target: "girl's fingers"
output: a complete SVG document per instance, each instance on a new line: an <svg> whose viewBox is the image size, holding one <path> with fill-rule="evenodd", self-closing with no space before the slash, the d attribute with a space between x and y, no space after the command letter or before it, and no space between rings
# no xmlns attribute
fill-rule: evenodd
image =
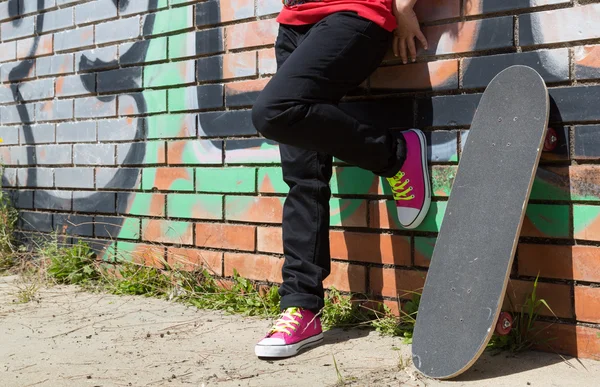
<svg viewBox="0 0 600 387"><path fill-rule="evenodd" d="M398 42L399 40L397 36L394 36L393 41L392 47L395 58L399 56L398 46Z"/></svg>
<svg viewBox="0 0 600 387"><path fill-rule="evenodd" d="M420 42L425 50L429 49L428 48L428 43L426 38L423 33L419 30L416 35L417 38Z"/></svg>
<svg viewBox="0 0 600 387"><path fill-rule="evenodd" d="M406 41L410 55L411 61L414 62L416 61L416 52L415 41L414 37L412 38L408 38Z"/></svg>
<svg viewBox="0 0 600 387"><path fill-rule="evenodd" d="M399 42L400 57L401 57L403 63L405 64L408 62L407 53L407 43L405 38L401 38Z"/></svg>

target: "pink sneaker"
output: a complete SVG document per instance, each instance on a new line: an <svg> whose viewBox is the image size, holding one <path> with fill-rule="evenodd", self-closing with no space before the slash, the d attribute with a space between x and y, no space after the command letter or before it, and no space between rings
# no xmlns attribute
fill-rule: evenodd
<svg viewBox="0 0 600 387"><path fill-rule="evenodd" d="M399 221L404 228L413 229L419 226L428 212L431 200L431 191L427 163L426 139L422 131L416 129L412 129L401 133L405 138L407 151L406 160L400 171L393 178L386 178L390 184L396 204Z"/></svg>
<svg viewBox="0 0 600 387"><path fill-rule="evenodd" d="M288 308L282 313L269 332L255 347L255 354L259 357L273 357L280 358L294 356L302 349L316 345L323 340L322 326L319 318L312 311L294 307Z"/></svg>

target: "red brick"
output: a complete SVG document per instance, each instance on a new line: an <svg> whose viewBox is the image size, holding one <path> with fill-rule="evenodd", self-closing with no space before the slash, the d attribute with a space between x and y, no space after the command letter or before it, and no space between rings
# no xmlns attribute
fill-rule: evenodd
<svg viewBox="0 0 600 387"><path fill-rule="evenodd" d="M275 253L279 254L283 253L282 233L282 229L278 227L258 227L257 232L257 250L261 252Z"/></svg>
<svg viewBox="0 0 600 387"><path fill-rule="evenodd" d="M533 348L588 359L600 360L600 338L599 340L600 329L583 326L579 326L568 324L537 322L534 326L537 344Z"/></svg>
<svg viewBox="0 0 600 387"><path fill-rule="evenodd" d="M381 67L372 74L370 80L370 84L373 89L417 90L427 89L456 88L458 85L458 60L447 60L425 63L418 63L406 65Z"/></svg>
<svg viewBox="0 0 600 387"><path fill-rule="evenodd" d="M161 190L172 190L173 183L177 180L186 180L192 182L193 185L193 173L191 169L182 167L160 167L156 168L156 172L154 180L152 184L152 189ZM145 181L144 186L148 185Z"/></svg>
<svg viewBox="0 0 600 387"><path fill-rule="evenodd" d="M253 47L274 44L278 31L278 25L275 19L267 19L265 20L255 21L227 26L225 30L226 36L226 46L228 50L235 49Z"/></svg>
<svg viewBox="0 0 600 387"><path fill-rule="evenodd" d="M232 276L234 269L243 277L248 279L264 281L265 280L278 283L282 283L282 275L281 270L283 263L283 259L276 257L253 254L231 253L225 253L224 258L225 271L224 276Z"/></svg>
<svg viewBox="0 0 600 387"><path fill-rule="evenodd" d="M574 317L571 295L571 285L538 282L536 293L536 300L544 299L557 317L568 318ZM526 300L530 295L533 290L534 281L510 280L507 287L507 291L504 306L508 310L520 312ZM553 316L552 312L542 305L539 310L540 315L549 316Z"/></svg>
<svg viewBox="0 0 600 387"><path fill-rule="evenodd" d="M410 266L411 262L411 253L410 242L407 237L394 235L336 231L331 231L330 238L331 254L333 258L344 259L372 263L395 264L397 265Z"/></svg>
<svg viewBox="0 0 600 387"><path fill-rule="evenodd" d="M367 227L367 201L356 199L336 199L340 201L339 205L333 208L331 212L331 217L337 217L340 221L331 223L336 226L353 227ZM352 208L352 212L348 211ZM358 206L355 205L359 202Z"/></svg>
<svg viewBox="0 0 600 387"><path fill-rule="evenodd" d="M476 20L456 23L431 26L422 28L427 39L431 49L431 45L437 45L436 50L436 55L459 53L469 52L473 50L476 41L479 34L480 25L480 21ZM445 36L445 40L441 38Z"/></svg>
<svg viewBox="0 0 600 387"><path fill-rule="evenodd" d="M575 311L576 319L579 321L594 323L600 323L600 288L596 288L581 286L575 286Z"/></svg>
<svg viewBox="0 0 600 387"><path fill-rule="evenodd" d="M370 268L370 284L373 294L406 299L411 299L414 292L421 292L425 282L426 272L420 271L413 271L389 268Z"/></svg>
<svg viewBox="0 0 600 387"><path fill-rule="evenodd" d="M148 241L164 243L191 245L193 244L192 232L193 228L193 224L189 223L164 220L150 219L144 219L142 222L142 239ZM181 225L186 225L183 231L181 229Z"/></svg>
<svg viewBox="0 0 600 387"><path fill-rule="evenodd" d="M255 247L256 226L216 223L198 223L196 226L196 245L200 247L205 247L253 251Z"/></svg>
<svg viewBox="0 0 600 387"><path fill-rule="evenodd" d="M380 200L376 201L369 202L369 227L373 228L390 229L398 229L398 226L396 225L397 217L389 211L387 206L389 202L386 200Z"/></svg>
<svg viewBox="0 0 600 387"><path fill-rule="evenodd" d="M518 254L518 268L520 275L535 276L539 275L546 278L566 279L596 282L600 282L600 264L597 259L600 255L600 248L592 246L568 246L546 245L520 244Z"/></svg>
<svg viewBox="0 0 600 387"><path fill-rule="evenodd" d="M567 191L570 187L570 193L572 198L578 198L583 197L592 198L596 201L600 196L599 188L600 186L600 165L578 165L568 167L568 179L565 183L565 188Z"/></svg>
<svg viewBox="0 0 600 387"><path fill-rule="evenodd" d="M281 223L282 217L283 204L281 198L275 197L254 197L250 198L244 197L242 201L240 197L232 196L228 196L225 201L226 217L229 220L264 223ZM243 209L238 208L243 205Z"/></svg>
<svg viewBox="0 0 600 387"><path fill-rule="evenodd" d="M117 253L120 259L130 259L131 262L146 266L160 268L160 269L164 268L164 247L155 245L143 244L135 244L135 249L128 251L118 251Z"/></svg>
<svg viewBox="0 0 600 387"><path fill-rule="evenodd" d="M600 68L600 45L589 45L591 46L586 46L576 51L575 59L575 63L576 67L588 67L596 69Z"/></svg>
<svg viewBox="0 0 600 387"><path fill-rule="evenodd" d="M223 253L214 251L182 248L175 248L171 247L167 249L167 261L171 268L189 271L194 271L202 269L206 269L212 274L219 276L222 276L222 259Z"/></svg>
<svg viewBox="0 0 600 387"><path fill-rule="evenodd" d="M334 287L338 290L355 292L360 293L364 293L366 290L366 267L357 265L337 262L332 262L330 275L324 280L323 284L325 288L329 288Z"/></svg>
<svg viewBox="0 0 600 387"><path fill-rule="evenodd" d="M460 16L460 0L420 0L416 2L414 9L420 22L425 22L434 21L451 18L456 18Z"/></svg>

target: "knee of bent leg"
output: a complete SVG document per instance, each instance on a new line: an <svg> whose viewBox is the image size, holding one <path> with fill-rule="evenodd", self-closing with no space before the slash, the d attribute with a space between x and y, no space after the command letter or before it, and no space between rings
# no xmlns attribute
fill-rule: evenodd
<svg viewBox="0 0 600 387"><path fill-rule="evenodd" d="M273 121L274 116L273 109L272 105L267 101L259 97L256 101L252 108L252 122L256 130L266 138L271 139L276 136L277 129L277 125Z"/></svg>
<svg viewBox="0 0 600 387"><path fill-rule="evenodd" d="M258 132L266 138L278 141L285 130L287 125L287 120L284 108L269 100L259 96L252 108L252 121L255 128Z"/></svg>

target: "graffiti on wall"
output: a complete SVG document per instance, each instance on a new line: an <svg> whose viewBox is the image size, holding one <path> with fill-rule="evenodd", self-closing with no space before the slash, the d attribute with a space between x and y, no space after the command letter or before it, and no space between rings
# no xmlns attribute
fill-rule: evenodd
<svg viewBox="0 0 600 387"><path fill-rule="evenodd" d="M144 66L142 74L132 73L120 79L122 90L143 90L122 95L125 115L135 112L137 117L124 120L131 127L119 141L136 141L119 147L119 164L128 168L106 168L100 189L147 190L193 191L193 170L185 164L220 164L222 160L224 128L219 112L195 114L145 115L160 110L164 103L153 86L181 84L192 70L182 62L170 71L154 66ZM506 48L506 53L488 57L467 58L462 60L452 59L399 66L390 61L373 75L370 85L374 93L388 89L451 90L460 87L479 90L504 66L522 63L534 66L549 83L569 80L569 54L566 48L541 50L513 53L513 16L499 16L485 19L435 25L425 28L431 47L420 54L428 56ZM478 99L469 95L459 102L462 109L455 110L447 106L448 95L418 100L428 113L418 117L417 126L445 129L430 133L430 160L444 162L457 162L460 153L459 142L469 133L459 129L468 126ZM519 16L521 45L543 44L536 32L543 31L543 36L549 43L580 39L572 36L572 23L587 24L600 15L600 6L593 5ZM561 206L543 206L530 206L525 230L534 236L569 237L568 216ZM251 140L228 141L227 158L235 165L237 160L277 163L278 149L273 143L256 138ZM391 105L348 101L343 107L366 120L377 118L382 126L401 127L413 124L412 109L405 113L411 120L405 121ZM162 214L165 203L160 196L141 193L119 192L116 211L120 214ZM354 194L385 194L374 176L367 177L353 168L341 168L334 179L342 193L348 189ZM120 55L121 63L145 63L159 57L164 48L161 38L133 42ZM118 68L118 60L100 50L79 57L80 83L91 93L97 92L85 70ZM149 222L140 227L145 240L158 241L165 232L173 235L172 239L188 240L192 226L182 222ZM208 88L180 87L168 91L170 100L180 101L182 112L191 105L194 110L209 107ZM581 79L598 73L600 66L600 47L581 47L576 52L575 72ZM175 50L197 50L189 55L195 57L204 55L206 48L224 37L214 34L194 34L189 42L187 36ZM154 31L173 31L176 20L151 14L142 20L144 36L152 35ZM211 213L210 199L185 200L181 197L168 205L180 207L179 213L198 214ZM362 201L336 200L332 204L332 211L341 224L364 207ZM485 14L504 11L496 0L464 1L466 15ZM104 198L102 191L80 191L72 198L73 206L81 209L92 208ZM24 144L36 144L31 113L23 103L16 106L23 126ZM431 20L460 17L460 10L446 2L423 18ZM422 231L436 231L443 216L445 202L436 202ZM113 6L124 12L130 8L155 10L159 0L138 2L112 0ZM564 176L559 176L551 169L541 169L538 175L537 187L556 188L556 180L564 181ZM52 208L66 208L65 199L52 191L40 190L35 193ZM130 239L132 230L119 220L112 222L107 233L114 238ZM33 70L33 61L24 60L9 71L8 80L18 80ZM449 193L453 172L449 169L443 180L448 186L439 185L438 196L443 197ZM101 112L103 104L114 104L115 95L95 95L95 103ZM26 186L34 188L39 177L36 168L28 168L26 175ZM43 43L39 34L30 40L29 57L33 57ZM171 141L167 150L157 139L197 136L201 139ZM257 91L239 91L235 97L250 104ZM375 226L400 228L381 214L374 222ZM24 101L18 83L10 83L14 102ZM26 161L12 160L12 164L35 165L35 154L25 151ZM12 16L18 16L20 1L10 0L8 9ZM240 110L237 123L249 128L249 117ZM280 177L275 170L262 176L263 180L278 181ZM37 16L37 29L44 28L44 12ZM563 145L555 154L558 159L568 146L563 134ZM182 168L150 167L166 163ZM563 195L568 188L563 184L556 195ZM462 66L463 84L459 85L459 67ZM45 1L37 0L37 8L43 10ZM9 21L16 25L23 19L15 18ZM560 111L555 111L555 120L560 121ZM574 23L558 22L566 17ZM194 15L184 15L181 20L187 20ZM53 109L52 102L48 102L48 109ZM541 3L531 0L531 6Z"/></svg>

